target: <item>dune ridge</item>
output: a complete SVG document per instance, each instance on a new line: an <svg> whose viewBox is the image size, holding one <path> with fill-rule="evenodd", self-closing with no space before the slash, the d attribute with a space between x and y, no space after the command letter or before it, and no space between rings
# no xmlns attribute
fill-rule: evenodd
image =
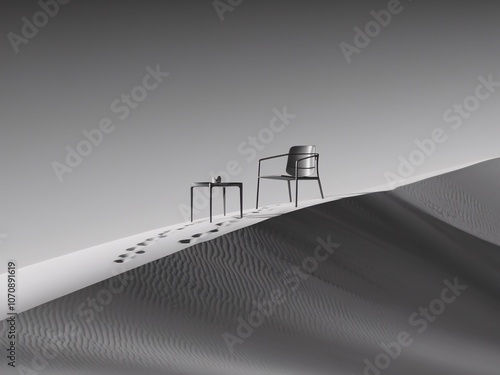
<svg viewBox="0 0 500 375"><path fill-rule="evenodd" d="M468 187L455 184L464 176L445 175L388 192L376 193L317 205L266 220L190 247L19 314L18 363L31 369L34 355L43 356L43 348L52 348L53 354L42 371L52 374L82 375L99 374L337 374L342 375L363 374L367 361L372 363L383 350L380 345L394 342L401 332L408 332L415 341L382 372L386 374L498 375L500 340L499 310L500 258L497 228L488 221L495 219L494 205L488 203L496 197L486 194L478 195ZM467 288L420 334L409 318L422 307L427 307L455 282ZM282 299L244 339L239 333L242 320L248 323L261 305L272 302L273 291L281 291ZM494 164L482 164L459 173L487 173ZM2 362L0 369L5 374L15 373ZM228 334L240 339L231 346L227 340ZM95 308L89 301L103 301ZM317 247L325 249L317 258ZM487 208L492 213L482 215Z"/></svg>

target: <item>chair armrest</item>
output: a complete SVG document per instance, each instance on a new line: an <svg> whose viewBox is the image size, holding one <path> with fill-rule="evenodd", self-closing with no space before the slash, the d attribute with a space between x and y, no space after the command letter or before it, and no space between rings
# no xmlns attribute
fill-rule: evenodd
<svg viewBox="0 0 500 375"><path fill-rule="evenodd" d="M320 155L316 153L295 153L291 154L289 153L285 153L287 154L282 154L268 157L259 159L258 170L258 176L260 176L260 170L261 162L264 161L281 157L292 155L310 155L306 157L298 160L296 162L296 166L298 161L299 161L313 157L317 157Z"/></svg>
<svg viewBox="0 0 500 375"><path fill-rule="evenodd" d="M309 153L307 154L311 156L309 156L296 160L296 164L300 161L308 159L313 157L318 158L319 156L319 154L317 153L311 154L313 153L309 154Z"/></svg>
<svg viewBox="0 0 500 375"><path fill-rule="evenodd" d="M310 155L309 157L315 156L316 155L320 155L316 153L294 153L292 154L288 153L286 154L282 154L268 157L259 159L259 162L275 158L292 155Z"/></svg>
<svg viewBox="0 0 500 375"><path fill-rule="evenodd" d="M260 177L261 166L261 162L267 160L278 158L290 155L288 154L279 154L281 155L277 155L264 158L259 159L258 164L258 177Z"/></svg>
<svg viewBox="0 0 500 375"><path fill-rule="evenodd" d="M299 162L303 160L310 159L308 158L313 158L313 157L317 159L319 158L319 154L317 153L313 153L315 154L309 154L311 155L297 160L296 159L295 165L296 163L296 169L297 167Z"/></svg>
<svg viewBox="0 0 500 375"><path fill-rule="evenodd" d="M287 156L290 154L279 154L281 155L277 155L263 158L259 159L259 164L262 160L263 161L276 158L283 157L283 156Z"/></svg>
<svg viewBox="0 0 500 375"><path fill-rule="evenodd" d="M309 153L308 152L309 156L302 158L299 159L295 161L295 175L297 179L298 177L298 163L303 160L310 159L308 158L313 158L313 157L317 159L318 161L319 157L319 153ZM318 168L318 165L316 165L316 172Z"/></svg>

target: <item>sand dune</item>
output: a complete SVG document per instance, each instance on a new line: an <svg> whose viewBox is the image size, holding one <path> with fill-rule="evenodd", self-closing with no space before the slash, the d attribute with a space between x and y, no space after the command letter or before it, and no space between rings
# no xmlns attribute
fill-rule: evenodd
<svg viewBox="0 0 500 375"><path fill-rule="evenodd" d="M179 236L178 241L192 239L184 249L19 314L18 365L39 373L72 375L103 374L218 374L340 374L437 375L499 375L500 332L499 313L500 257L496 192L466 183L468 176L480 177L499 164L494 161L403 187L393 192L377 193L316 205L237 229L205 242L196 242L197 236ZM391 359L381 347L398 341L402 333L410 343ZM376 368L377 358L389 357L388 369ZM0 367L2 374L16 374L3 361ZM419 311L420 307L430 307L429 320ZM128 259L117 255L110 262ZM141 244L127 253L136 254ZM154 246L161 247L163 242L156 240ZM373 367L366 369L368 361Z"/></svg>
<svg viewBox="0 0 500 375"><path fill-rule="evenodd" d="M395 191L396 195L409 202L417 208L429 213L435 217L460 229L495 244L500 245L500 159L494 159L469 168L463 169L405 186Z"/></svg>

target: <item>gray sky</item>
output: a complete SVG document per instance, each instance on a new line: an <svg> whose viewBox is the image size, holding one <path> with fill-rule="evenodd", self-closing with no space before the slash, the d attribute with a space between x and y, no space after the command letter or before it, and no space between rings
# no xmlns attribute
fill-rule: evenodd
<svg viewBox="0 0 500 375"><path fill-rule="evenodd" d="M316 144L320 155L325 194L339 194L386 182L385 171L397 173L401 156L408 159L418 148L413 140L430 138L436 128L442 128L440 142L413 171L414 175L447 166L499 155L497 144L500 133L497 123L500 93L494 83L487 86L477 77L500 83L498 38L500 33L497 17L500 5L494 2L416 1L387 2L383 1L244 1L219 16L211 1L140 1L126 2L73 1L50 10L55 17L44 16L37 1L9 1L0 14L1 53L0 148L1 196L0 233L9 234L0 244L1 260L14 257L23 265L144 231L186 220L180 207L189 205L189 183L208 179L211 172L227 171L230 160L236 173L231 179L245 183L245 209L254 206L258 158L285 152L294 144ZM262 204L287 201L286 184L264 180ZM302 184L301 199L319 196L316 183ZM85 155L71 167L66 163L68 149L78 149ZM236 191L228 195L229 210L237 210ZM374 36L355 38L355 26ZM83 131L91 132L95 138L90 150ZM280 164L270 166L270 172L284 173ZM466 100L468 111L453 106ZM108 133L96 134L101 122ZM355 52L346 58L341 46ZM274 117L286 109L284 121ZM35 30L25 22L39 23ZM53 169L58 162L59 178ZM197 217L209 214L205 208Z"/></svg>

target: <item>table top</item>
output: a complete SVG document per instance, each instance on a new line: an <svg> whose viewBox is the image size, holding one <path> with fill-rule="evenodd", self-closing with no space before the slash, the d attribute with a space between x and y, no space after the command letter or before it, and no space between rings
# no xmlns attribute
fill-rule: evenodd
<svg viewBox="0 0 500 375"><path fill-rule="evenodd" d="M240 182L225 182L217 183L206 181L208 182L195 182L191 183L191 186L196 187L211 187L209 186L216 187L226 187L235 186L242 187L244 183Z"/></svg>

